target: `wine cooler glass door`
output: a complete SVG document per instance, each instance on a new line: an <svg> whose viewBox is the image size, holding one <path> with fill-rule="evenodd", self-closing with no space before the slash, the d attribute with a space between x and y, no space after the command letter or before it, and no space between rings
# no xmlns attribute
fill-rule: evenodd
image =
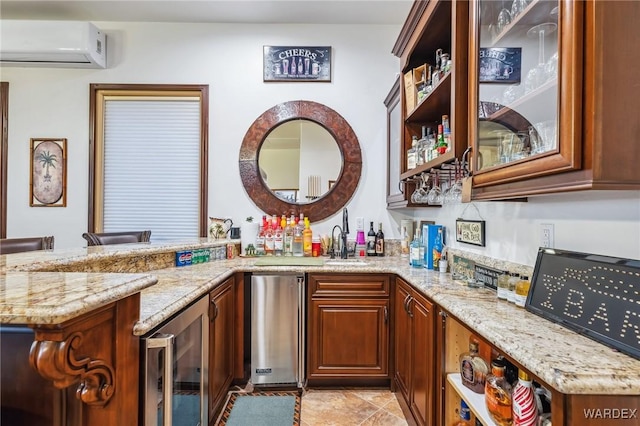
<svg viewBox="0 0 640 426"><path fill-rule="evenodd" d="M203 343L206 338L206 303L205 311L187 321L182 316L189 316L187 311L144 341L147 349L146 357L145 418L143 423L147 426L167 426L178 425L199 426L206 425L207 410L206 379L206 359L203 355Z"/></svg>

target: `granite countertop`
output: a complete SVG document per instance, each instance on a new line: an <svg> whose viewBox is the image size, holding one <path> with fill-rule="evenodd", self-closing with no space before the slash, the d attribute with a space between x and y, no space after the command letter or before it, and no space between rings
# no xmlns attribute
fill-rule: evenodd
<svg viewBox="0 0 640 426"><path fill-rule="evenodd" d="M410 267L406 258L397 257L365 258L362 263L342 262L338 265L310 266L255 266L256 258L238 258L182 267L173 267L149 271L144 274L13 272L0 273L0 319L4 323L21 323L20 319L35 319L49 324L68 318L71 310L119 299L128 293L141 290L141 306L140 319L134 327L134 333L141 336L148 333L185 307L202 297L235 272L289 272L388 273L397 274L457 319L558 391L567 394L611 394L640 395L640 361L616 351L513 305L497 299L494 291L482 288L471 288L451 279L451 275ZM117 246L99 253L137 250L139 245ZM185 245L162 246L183 249ZM188 247L197 247L199 243L195 242ZM55 262L64 262L61 256Z"/></svg>

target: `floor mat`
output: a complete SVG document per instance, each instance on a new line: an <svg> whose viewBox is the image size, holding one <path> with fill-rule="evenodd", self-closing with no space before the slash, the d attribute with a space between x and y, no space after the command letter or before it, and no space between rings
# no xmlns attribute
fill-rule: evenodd
<svg viewBox="0 0 640 426"><path fill-rule="evenodd" d="M234 392L230 393L227 403L220 417L218 425L223 426L300 426L300 414L301 400L299 392L283 391L263 391L250 393Z"/></svg>

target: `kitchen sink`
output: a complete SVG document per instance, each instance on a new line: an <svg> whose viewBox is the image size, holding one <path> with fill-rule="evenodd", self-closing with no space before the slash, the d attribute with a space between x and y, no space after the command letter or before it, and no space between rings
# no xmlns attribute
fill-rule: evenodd
<svg viewBox="0 0 640 426"><path fill-rule="evenodd" d="M356 259L331 259L329 260L325 260L324 266L366 266L370 264L368 262Z"/></svg>

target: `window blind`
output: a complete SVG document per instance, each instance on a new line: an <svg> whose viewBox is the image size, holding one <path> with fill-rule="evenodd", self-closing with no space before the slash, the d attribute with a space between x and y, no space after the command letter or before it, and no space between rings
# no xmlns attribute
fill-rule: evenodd
<svg viewBox="0 0 640 426"><path fill-rule="evenodd" d="M174 100L109 100L105 101L104 120L104 208L103 226L104 232L151 230L152 241L195 237L199 237L200 157L200 105L199 98Z"/></svg>

